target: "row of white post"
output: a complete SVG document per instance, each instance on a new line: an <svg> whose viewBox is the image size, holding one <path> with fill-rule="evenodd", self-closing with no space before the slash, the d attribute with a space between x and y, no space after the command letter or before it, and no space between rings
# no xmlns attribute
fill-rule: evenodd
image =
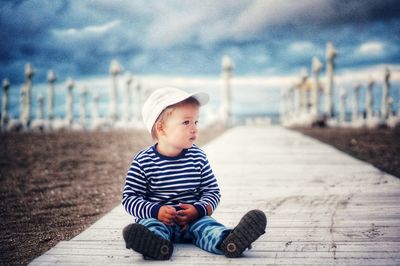
<svg viewBox="0 0 400 266"><path fill-rule="evenodd" d="M25 82L22 87L20 102L20 118L11 118L9 114L9 94L10 82L6 79L3 80L2 88L3 88L2 100L1 121L0 126L2 131L41 131L94 129L92 130L115 128L142 128L143 124L139 122L143 90L140 83L136 82L133 93L135 103L132 102L132 92L133 78L131 74L127 73L125 82L123 114L120 120L118 116L118 81L122 68L118 61L113 60L110 65L109 74L110 72L112 84L109 97L108 117L104 118L100 117L99 112L99 95L97 91L94 91L92 97L92 103L91 124L88 123L87 98L88 91L86 87L81 88L79 110L80 117L79 121L74 121L74 105L76 102L73 97L74 93L75 83L71 77L66 80L65 118L60 119L56 119L54 112L55 102L55 84L57 80L56 74L53 70L49 70L47 78L48 85L47 98L47 118L44 117L44 102L43 97L40 93L37 100L37 111L34 120L32 113L32 88L35 71L32 65L28 63L25 67ZM228 56L224 56L222 62L222 75L223 85L221 89L221 103L216 121L211 121L214 125L225 126L230 126L232 122L231 107L231 89L230 82L234 66L233 62Z"/></svg>
<svg viewBox="0 0 400 266"><path fill-rule="evenodd" d="M282 98L281 119L284 126L336 126L367 127L371 128L380 127L393 127L400 126L400 107L396 113L393 109L393 100L390 96L390 70L386 68L382 76L382 99L380 107L380 112L374 114L374 95L373 91L376 83L371 77L366 84L365 89L365 118L360 111L361 102L360 91L363 87L357 81L352 89L352 99L351 118L349 122L346 119L347 106L346 106L348 94L343 86L339 92L338 112L335 116L334 105L334 75L336 51L332 43L328 43L326 53L326 85L322 84L319 79L319 74L323 65L317 57L313 57L311 70L312 74L311 82L305 70L302 74L300 80L282 94ZM322 97L324 101L322 109L320 106Z"/></svg>
<svg viewBox="0 0 400 266"><path fill-rule="evenodd" d="M9 110L9 95L10 83L8 79L4 79L2 85L2 105L0 126L2 131L34 131L36 130L45 131L69 129L105 129L113 127L126 127L143 126L139 123L134 123L139 119L140 109L136 106L140 106L142 92L140 83L136 82L133 93L137 103L132 110L132 89L133 77L129 72L126 77L126 85L124 93L124 104L123 121L118 120L117 105L118 93L118 77L121 72L121 67L117 61L112 61L110 68L110 72L112 79L112 84L110 94L110 114L108 118L101 118L99 114L99 94L94 90L93 97L91 118L92 122L90 127L87 120L88 115L87 106L87 96L88 92L87 87L83 87L80 92L80 98L79 111L80 117L79 122L74 121L74 103L73 91L75 87L75 83L72 78L68 78L66 82L65 117L62 119L56 119L54 113L55 84L57 77L53 70L49 70L47 78L48 83L47 102L47 119L44 118L44 105L43 96L39 94L37 100L37 111L34 119L32 119L32 86L35 73L33 66L28 63L25 67L25 76L26 80L21 89L20 108L20 116L18 119L10 117Z"/></svg>

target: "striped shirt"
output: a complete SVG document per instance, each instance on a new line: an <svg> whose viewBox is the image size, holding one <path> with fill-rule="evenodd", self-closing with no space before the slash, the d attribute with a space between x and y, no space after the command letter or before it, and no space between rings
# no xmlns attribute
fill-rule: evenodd
<svg viewBox="0 0 400 266"><path fill-rule="evenodd" d="M128 171L124 188L123 195L122 204L128 213L135 217L137 221L141 219L153 218L157 219L160 207L164 205L171 205L176 207L181 203L192 204L197 210L200 217L207 215L207 211L206 206L209 205L213 211L219 203L220 199L220 190L205 153L195 145L188 149L184 149L181 154L175 157L166 157L157 152L156 148L156 144L138 153L133 160Z"/></svg>

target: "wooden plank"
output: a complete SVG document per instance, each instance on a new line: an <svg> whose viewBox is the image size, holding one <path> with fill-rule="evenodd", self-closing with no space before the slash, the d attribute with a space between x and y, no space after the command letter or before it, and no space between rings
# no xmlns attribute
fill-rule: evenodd
<svg viewBox="0 0 400 266"><path fill-rule="evenodd" d="M267 241L300 241L306 239L310 241L329 241L333 239L336 241L367 241L365 242L374 241L376 242L381 241L400 241L400 236L398 227L394 229L390 228L363 229L355 227L349 228L307 228L308 230L304 228L296 228L288 227L286 228L269 230L265 236L261 237L260 242L264 239ZM100 241L110 239L122 240L121 230L107 230L97 230L83 233L76 237L76 240L86 240L84 241L93 240Z"/></svg>
<svg viewBox="0 0 400 266"><path fill-rule="evenodd" d="M335 250L335 254L333 256L333 249L331 248L325 251L319 251L303 249L298 251L282 250L274 251L276 250L267 250L253 249L247 252L244 257L261 257L294 258L317 258L330 260L334 256L337 258L345 258L360 259L368 257L368 253L372 253L375 259L382 259L386 258L395 259L400 259L400 254L392 252L388 255L388 251L373 251L369 250L361 251L347 251L347 252ZM99 257L104 256L104 250L94 249L85 249L75 250L75 254L71 254L70 250L64 249L57 249L59 250L52 251L48 253L49 255L62 257L63 256L87 256L87 255ZM209 255L204 251L200 249L193 249L193 246L181 244L176 244L174 251L174 259L185 257L188 252L196 258L208 257ZM110 256L119 257L130 256L133 251L126 250L129 252L123 251L121 247L117 248L108 250ZM325 245L330 247L332 245Z"/></svg>
<svg viewBox="0 0 400 266"><path fill-rule="evenodd" d="M313 257L308 257L311 253L295 253L300 256L285 256L285 253L280 253L254 252L245 257L233 259L229 259L219 255L209 256L207 253L202 256L193 256L191 253L181 257L174 255L169 262L149 261L144 261L140 255L134 253L123 256L104 255L100 256L86 256L82 255L78 256L63 255L47 257L39 264L35 261L30 265L54 265L58 264L67 265L82 265L82 261L90 261L91 265L162 265L166 264L181 265L399 265L400 259L396 258L375 258L370 256L358 258L346 257L335 258L327 254L325 258Z"/></svg>
<svg viewBox="0 0 400 266"><path fill-rule="evenodd" d="M332 243L330 242L294 241L266 241L262 242L258 241L253 246L252 251L279 252L301 252L305 251L312 252L328 252L332 250ZM71 254L71 250L73 250L79 254L86 252L86 253L99 252L104 252L104 246L108 250L113 250L113 253L121 252L126 253L121 242L111 241L106 242L102 241L95 241L64 241L59 243L56 249L51 250L48 254ZM380 242L378 246L375 242L342 242L336 241L336 252L378 252L382 253L387 252L397 252L400 248L400 242ZM179 255L180 253L191 252L192 247L189 243L188 245L175 245L175 252Z"/></svg>

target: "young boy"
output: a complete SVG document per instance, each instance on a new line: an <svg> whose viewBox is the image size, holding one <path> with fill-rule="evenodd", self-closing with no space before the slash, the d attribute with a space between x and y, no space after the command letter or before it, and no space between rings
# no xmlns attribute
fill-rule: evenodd
<svg viewBox="0 0 400 266"><path fill-rule="evenodd" d="M127 212L135 217L136 222L125 227L123 231L123 235L127 248L131 248L143 255L145 259L168 260L173 252L173 243L193 243L204 250L217 254L223 254L228 257L237 257L266 231L266 216L261 210L253 210L247 213L233 230L227 228L211 217L220 200L220 190L205 153L194 144L197 137L197 126L200 106L206 104L210 98L204 93L197 93L189 94L185 91L174 88L161 88L152 93L144 104L142 111L143 119L147 129L151 134L156 144L138 153L132 162L127 175L123 195L122 203Z"/></svg>

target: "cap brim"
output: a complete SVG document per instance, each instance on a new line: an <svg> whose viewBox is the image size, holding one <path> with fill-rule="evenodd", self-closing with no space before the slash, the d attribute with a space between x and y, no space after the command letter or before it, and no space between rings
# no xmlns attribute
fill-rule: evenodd
<svg viewBox="0 0 400 266"><path fill-rule="evenodd" d="M195 98L199 103L202 106L208 103L210 98L208 94L203 92L194 92L196 93L191 93L189 97L187 98L191 97Z"/></svg>

